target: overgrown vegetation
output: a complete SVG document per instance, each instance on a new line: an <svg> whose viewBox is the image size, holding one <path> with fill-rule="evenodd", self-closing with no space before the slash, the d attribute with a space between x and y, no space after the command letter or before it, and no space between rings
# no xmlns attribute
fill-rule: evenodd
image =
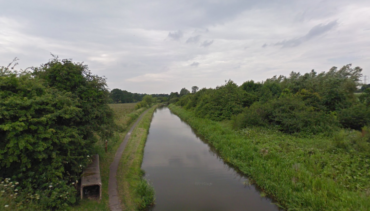
<svg viewBox="0 0 370 211"><path fill-rule="evenodd" d="M248 81L239 86L229 80L225 85L211 89L203 89L193 94L187 93L179 96L173 93L170 96L170 102L174 103L187 109L193 109L197 117L207 118L213 120L219 121L233 119L235 129L240 129L250 126L270 126L278 128L281 131L292 134L301 132L311 134L316 134L324 132L331 132L337 130L339 127L360 130L363 126L370 124L370 112L369 108L370 96L370 89L365 90L363 94L358 98L355 94L358 88L362 69L358 67L352 68L350 64L338 69L334 67L328 71L319 74L314 71L302 75L299 73L292 72L289 77L279 76L268 79L263 83L256 83L253 81Z"/></svg>
<svg viewBox="0 0 370 211"><path fill-rule="evenodd" d="M90 162L91 155L97 151L94 146L99 137L104 140L112 137L114 130L118 128L113 120L113 112L108 106L109 95L104 78L92 74L86 65L68 60L61 60L55 57L47 63L30 71L16 72L9 66L0 68L0 168L0 178L18 182L18 193L30 194L38 198L30 200L44 209L62 209L77 202L76 184L79 180L83 168ZM24 197L19 197L13 199L19 208L26 207Z"/></svg>
<svg viewBox="0 0 370 211"><path fill-rule="evenodd" d="M193 127L211 143L221 154L224 159L237 167L245 173L251 176L264 191L278 200L283 207L293 210L368 210L370 197L370 138L369 134L370 118L370 89L364 89L361 95L357 94L362 69L358 67L352 68L350 64L339 69L333 66L329 71L318 74L314 71L304 74L292 72L289 77L280 76L271 78L262 83L252 81L248 81L239 86L228 80L225 85L210 89L202 89L198 91L180 96L176 93L171 93L169 101L184 109L172 105L170 108Z"/></svg>

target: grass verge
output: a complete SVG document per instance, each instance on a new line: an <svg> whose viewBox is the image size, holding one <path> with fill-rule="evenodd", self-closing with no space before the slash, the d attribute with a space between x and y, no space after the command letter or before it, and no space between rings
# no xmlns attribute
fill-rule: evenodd
<svg viewBox="0 0 370 211"><path fill-rule="evenodd" d="M114 158L116 152L133 122L147 109L145 108L135 110L135 103L128 103L126 104L110 104L110 106L113 110L115 114L115 120L118 125L122 127L122 131L116 132L114 136L108 142L108 149L106 154L104 148L104 140L100 140L96 145L97 149L100 159L100 169L101 177L103 185L102 198L101 202L92 200L85 199L81 200L77 206L71 207L71 211L109 211L109 201L108 188L109 172L109 168Z"/></svg>
<svg viewBox="0 0 370 211"><path fill-rule="evenodd" d="M141 168L146 140L150 125L153 114L157 106L154 106L144 115L142 119L136 127L133 132L127 144L120 162L117 174L118 191L123 204L124 210L143 210L148 206L154 204L154 191L152 187L142 177L144 173Z"/></svg>
<svg viewBox="0 0 370 211"><path fill-rule="evenodd" d="M258 185L264 193L278 201L279 206L288 210L369 210L370 204L370 174L369 169L370 159L369 154L348 152L337 147L333 139L321 136L314 136L305 138L284 134L275 130L264 128L249 128L239 131L232 130L230 122L217 122L206 119L196 118L192 111L185 110L178 106L170 105L170 109L193 128L215 148L223 159L250 177L252 182Z"/></svg>

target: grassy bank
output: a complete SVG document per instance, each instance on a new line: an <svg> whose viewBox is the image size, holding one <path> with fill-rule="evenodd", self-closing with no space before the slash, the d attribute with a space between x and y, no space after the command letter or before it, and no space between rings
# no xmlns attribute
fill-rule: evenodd
<svg viewBox="0 0 370 211"><path fill-rule="evenodd" d="M320 136L312 136L307 138L284 134L273 129L261 128L248 128L238 131L232 130L230 122L218 122L195 117L192 111L185 110L178 106L170 105L170 109L193 128L213 145L223 159L236 167L250 177L252 182L258 185L264 193L276 199L282 207L288 210L369 210L370 204L370 175L369 171L370 159L368 154L345 150L337 147L340 136L331 138Z"/></svg>
<svg viewBox="0 0 370 211"><path fill-rule="evenodd" d="M114 158L116 152L119 146L123 140L127 132L134 121L139 117L142 112L146 110L145 108L135 110L135 103L128 103L126 104L112 104L108 105L114 110L115 117L115 121L118 125L122 127L122 131L115 133L114 137L108 141L108 151L109 152L105 153L104 148L104 141L100 140L97 144L96 148L100 157L100 165L101 177L103 185L102 195L102 199L100 202L92 200L84 199L78 205L71 208L72 211L102 211L106 210L109 211L108 178L109 180L109 168Z"/></svg>
<svg viewBox="0 0 370 211"><path fill-rule="evenodd" d="M124 210L141 210L150 205L154 202L154 191L142 177L144 172L141 169L141 165L143 158L144 149L148 132L153 114L157 106L153 107L147 112L134 130L127 144L122 158L121 158L117 174L118 190L123 206Z"/></svg>

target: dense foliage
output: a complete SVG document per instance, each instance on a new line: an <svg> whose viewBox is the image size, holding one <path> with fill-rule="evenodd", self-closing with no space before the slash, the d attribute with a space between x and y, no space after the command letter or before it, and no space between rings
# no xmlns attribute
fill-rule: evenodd
<svg viewBox="0 0 370 211"><path fill-rule="evenodd" d="M176 96L171 93L169 101L187 109L193 109L197 117L207 118L213 120L219 121L232 119L236 129L254 126L275 127L286 133L298 133L303 132L307 134L313 134L333 131L339 127L354 129L359 130L363 127L370 124L370 111L369 107L370 97L370 89L364 91L358 98L355 94L359 85L359 81L362 69L358 67L352 68L350 64L339 69L335 67L331 68L328 72L324 72L319 74L314 71L301 75L300 73L292 72L289 77L280 76L271 78L262 83L251 81L247 81L238 87L234 82L228 81L225 85L212 89L202 89L195 93Z"/></svg>
<svg viewBox="0 0 370 211"><path fill-rule="evenodd" d="M10 178L20 183L20 189L31 194L36 193L39 197L39 202L49 208L60 208L65 207L76 202L76 190L74 186L79 179L83 168L90 162L90 157L94 152L94 144L97 140L97 135L104 139L110 137L116 127L113 121L113 113L107 104L109 96L104 78L92 75L87 66L80 63L74 63L69 60L61 60L55 58L37 68L33 68L31 72L24 72L20 74L11 71L6 67L1 67L0 84L0 178Z"/></svg>
<svg viewBox="0 0 370 211"><path fill-rule="evenodd" d="M154 103L156 99L154 98L150 95L145 95L142 100L142 101L136 104L135 109L139 109L145 107L149 107Z"/></svg>

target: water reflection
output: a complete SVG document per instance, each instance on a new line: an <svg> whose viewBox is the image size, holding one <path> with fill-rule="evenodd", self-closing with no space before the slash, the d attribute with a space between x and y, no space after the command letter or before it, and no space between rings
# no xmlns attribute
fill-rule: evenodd
<svg viewBox="0 0 370 211"><path fill-rule="evenodd" d="M210 146L201 140L192 130L190 126L183 122L167 108L159 108L155 113L151 124L147 141L145 148L144 157L142 168L146 173L145 177L149 180L155 189L156 199L156 206L150 209L155 211L210 210L214 211L223 210L231 211L250 210L278 210L276 205L272 204L270 200L261 196L254 186L248 186L244 185L247 178L237 172L220 159Z"/></svg>

